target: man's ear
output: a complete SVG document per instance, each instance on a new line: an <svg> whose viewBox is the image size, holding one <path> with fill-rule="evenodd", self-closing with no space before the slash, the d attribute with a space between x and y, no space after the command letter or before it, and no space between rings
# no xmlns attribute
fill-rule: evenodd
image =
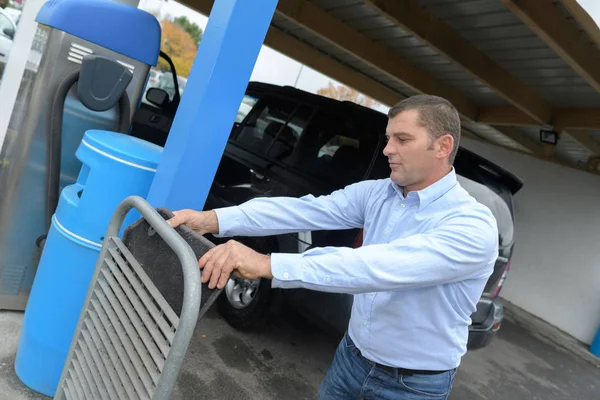
<svg viewBox="0 0 600 400"><path fill-rule="evenodd" d="M453 149L454 143L454 139L451 135L447 134L440 137L437 141L436 148L437 158L441 159L449 157Z"/></svg>

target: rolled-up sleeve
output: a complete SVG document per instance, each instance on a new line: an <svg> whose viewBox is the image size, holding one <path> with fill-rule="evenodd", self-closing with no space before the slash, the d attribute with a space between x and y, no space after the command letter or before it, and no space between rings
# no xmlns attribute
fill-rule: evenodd
<svg viewBox="0 0 600 400"><path fill-rule="evenodd" d="M491 275L498 252L498 236L496 222L490 215L484 212L472 212L467 215L458 214L447 218L436 227L426 232L395 240L389 243L370 245L355 249L344 247L327 247L311 249L302 254L272 254L271 259L273 279L272 286L282 288L305 288L319 291L355 294L369 292L409 289L449 283L471 278L480 279Z"/></svg>

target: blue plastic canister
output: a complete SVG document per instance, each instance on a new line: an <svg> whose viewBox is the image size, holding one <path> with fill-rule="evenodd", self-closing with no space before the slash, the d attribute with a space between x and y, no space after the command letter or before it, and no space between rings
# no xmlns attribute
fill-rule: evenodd
<svg viewBox="0 0 600 400"><path fill-rule="evenodd" d="M600 357L600 326L599 326L591 345L590 348L591 353L598 357Z"/></svg>
<svg viewBox="0 0 600 400"><path fill-rule="evenodd" d="M130 136L108 131L91 130L86 132L76 153L83 165L76 183L65 188L61 193L58 206L49 231L25 312L15 366L17 374L24 384L36 391L52 397L55 393L98 257L104 235L111 217L120 202L130 195L147 196L162 151L161 147ZM136 220L136 215L130 214L124 226Z"/></svg>

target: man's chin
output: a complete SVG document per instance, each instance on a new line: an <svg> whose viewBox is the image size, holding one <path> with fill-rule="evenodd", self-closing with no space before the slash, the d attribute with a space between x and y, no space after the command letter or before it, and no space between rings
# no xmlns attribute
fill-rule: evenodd
<svg viewBox="0 0 600 400"><path fill-rule="evenodd" d="M406 186L405 185L405 181L404 176L403 176L400 174L392 172L390 175L390 179L399 186L402 187Z"/></svg>

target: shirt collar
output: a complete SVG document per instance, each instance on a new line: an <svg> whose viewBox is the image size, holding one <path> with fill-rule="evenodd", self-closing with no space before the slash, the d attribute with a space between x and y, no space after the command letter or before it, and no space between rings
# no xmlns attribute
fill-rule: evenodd
<svg viewBox="0 0 600 400"><path fill-rule="evenodd" d="M454 167L452 167L451 171L442 178L433 184L419 191L408 193L407 199L416 196L419 203L419 210L424 208L442 196L455 186L457 183L456 173ZM403 188L396 184L392 180L391 185L400 197L400 198L405 199L403 193Z"/></svg>

